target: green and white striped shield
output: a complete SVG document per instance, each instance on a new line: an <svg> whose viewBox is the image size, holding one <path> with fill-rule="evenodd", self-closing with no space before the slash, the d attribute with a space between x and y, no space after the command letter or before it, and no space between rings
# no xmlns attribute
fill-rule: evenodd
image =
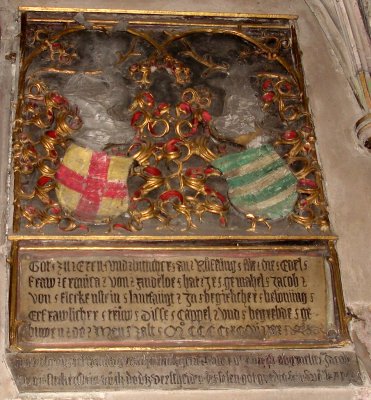
<svg viewBox="0 0 371 400"><path fill-rule="evenodd" d="M258 148L251 148L238 153L229 154L213 161L213 166L217 168L222 172L226 179L229 187L228 191L231 203L240 211L246 214L252 214L261 217L274 220L282 218L288 215L292 210L297 199L297 193L296 189L297 181L295 177L284 160L279 156L271 145L263 145Z"/></svg>

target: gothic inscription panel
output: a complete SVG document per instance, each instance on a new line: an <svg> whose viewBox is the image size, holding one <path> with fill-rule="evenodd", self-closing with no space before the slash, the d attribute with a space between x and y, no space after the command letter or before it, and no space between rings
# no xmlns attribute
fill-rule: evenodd
<svg viewBox="0 0 371 400"><path fill-rule="evenodd" d="M142 250L96 251L93 256L87 251L56 251L29 251L22 254L19 263L17 318L20 323L17 330L18 344L22 347L88 346L101 345L111 346L186 345L243 345L281 341L316 341L326 339L328 327L326 278L323 257L316 251L220 250L158 250L147 252Z"/></svg>
<svg viewBox="0 0 371 400"><path fill-rule="evenodd" d="M279 387L309 387L357 385L362 384L361 376L355 355L351 352L310 350L294 351L271 350L267 351L248 351L204 353L131 353L45 354L33 354L31 359L30 354L13 354L8 357L11 369L16 372L16 382L21 392L94 390L101 389L111 390L128 389L159 389L163 390L186 389L270 388Z"/></svg>

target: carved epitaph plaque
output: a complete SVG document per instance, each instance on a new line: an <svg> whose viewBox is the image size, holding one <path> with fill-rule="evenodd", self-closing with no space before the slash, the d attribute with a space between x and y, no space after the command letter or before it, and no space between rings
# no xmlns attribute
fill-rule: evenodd
<svg viewBox="0 0 371 400"><path fill-rule="evenodd" d="M335 325L327 279L323 251L314 250L222 249L161 250L158 246L154 251L141 249L101 250L95 249L93 257L87 250L21 250L19 260L17 303L15 335L17 339L16 346L24 349L103 346L108 347L141 347L152 346L189 347L196 346L225 348L278 343L317 343L329 341L329 332Z"/></svg>
<svg viewBox="0 0 371 400"><path fill-rule="evenodd" d="M22 14L21 60L19 67L19 93L13 134L14 212L9 238L12 243L12 265L9 361L20 390L33 391L152 388L167 389L182 388L193 389L358 384L360 374L353 354L269 349L340 346L348 339L334 235L330 230L320 168L316 154L314 129L306 95L294 16L219 15L151 13L45 12L25 10Z"/></svg>

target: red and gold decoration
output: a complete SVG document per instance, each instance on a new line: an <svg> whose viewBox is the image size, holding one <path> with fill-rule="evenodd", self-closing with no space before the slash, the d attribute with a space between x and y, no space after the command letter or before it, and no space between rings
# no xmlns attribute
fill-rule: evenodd
<svg viewBox="0 0 371 400"><path fill-rule="evenodd" d="M260 33L253 29L251 34L239 27L215 26L168 30L155 34L151 29L127 28L125 33L129 38L129 44L123 52L116 51L116 66L137 88L135 98L130 107L133 138L131 145L116 145L97 151L71 144L71 138L78 133L82 123L78 110L63 95L62 90L52 90L40 77L46 74L72 75L78 73L94 75L103 73L102 69L79 72L74 63L81 57L67 40L76 34L96 31L109 37L113 24L105 26L93 24L88 27L70 21L66 26L59 25L55 31L49 31L47 26L30 29L25 36L28 47L20 73L20 93L13 135L13 161L15 177L15 207L14 230L27 229L42 229L47 225L56 225L60 230L91 229L96 224L106 223L117 232L126 233L145 229L145 222L154 222L154 226L180 230L196 229L204 218L215 220L217 226L235 229L229 225L231 210L226 188L219 184L225 179L219 170L211 166L215 159L225 154L226 146L213 131L210 107L213 103L213 95L200 80L207 79L214 74L227 74L230 64L217 55L218 47L209 56L192 41L193 36L218 37L239 42L239 51L231 61L241 63L251 60L269 64L269 68L254 75L259 83L258 99L264 111L279 120L280 128L271 144L297 179L296 191L291 197L297 199L289 219L308 229L316 226L324 230L328 227L327 211L316 153L314 131L305 94L303 76L298 59L294 32ZM167 71L181 97L174 103L163 102L151 88L158 70ZM43 59L38 70L30 67L39 56ZM259 215L249 215L253 221L262 221ZM196 68L199 76L196 85L194 76Z"/></svg>
<svg viewBox="0 0 371 400"><path fill-rule="evenodd" d="M60 205L55 196L56 181L55 177L62 156L66 148L71 135L81 127L81 120L77 109L69 104L66 98L56 92L50 92L42 81L30 81L27 86L21 112L22 118L16 120L15 129L18 133L13 146L13 153L16 189L15 206L20 210L21 214L27 221L28 227L41 228L47 224L59 224L64 220L60 227L64 229L73 229L77 226L74 222L64 218ZM26 133L26 127L37 126L40 136L35 138L31 133ZM31 190L27 189L30 178L34 183Z"/></svg>
<svg viewBox="0 0 371 400"><path fill-rule="evenodd" d="M156 219L166 227L182 229L196 228L195 219L200 221L205 213L210 213L217 216L220 224L225 225L227 212L229 208L228 201L225 196L216 190L208 182L209 177L221 175L218 171L209 165L216 156L211 149L213 147L209 124L212 118L206 108L210 106L211 99L208 93L191 89L187 89L183 92L181 101L174 107L164 103L156 103L154 96L148 92L143 92L136 98L131 107L133 113L131 123L136 132L134 143L130 147L128 152L138 163L131 173L132 178L139 178L142 182L134 192L130 202L129 210L131 218L129 225L116 224L114 228L126 228L132 230L142 229L142 225L145 220Z"/></svg>
<svg viewBox="0 0 371 400"><path fill-rule="evenodd" d="M263 106L263 110L268 111L276 107L281 118L288 126L297 126L297 129L288 129L281 133L274 144L276 148L283 149L285 158L298 180L297 191L299 195L294 211L290 216L291 219L309 229L315 224L323 230L327 230L329 225L326 203L322 188L322 180L316 154L314 129L310 114L307 110L304 94L299 87L291 77L278 74L260 73Z"/></svg>

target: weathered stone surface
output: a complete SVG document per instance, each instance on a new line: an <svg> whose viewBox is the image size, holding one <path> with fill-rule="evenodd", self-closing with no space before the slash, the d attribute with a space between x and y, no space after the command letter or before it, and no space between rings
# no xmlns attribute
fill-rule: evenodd
<svg viewBox="0 0 371 400"><path fill-rule="evenodd" d="M92 353L70 354L66 353L22 354L9 354L8 359L13 371L18 388L22 392L111 390L150 389L172 390L177 389L222 389L304 387L335 387L353 384L360 385L362 381L354 353L337 351L303 350L269 350L260 351L197 353L156 353Z"/></svg>

